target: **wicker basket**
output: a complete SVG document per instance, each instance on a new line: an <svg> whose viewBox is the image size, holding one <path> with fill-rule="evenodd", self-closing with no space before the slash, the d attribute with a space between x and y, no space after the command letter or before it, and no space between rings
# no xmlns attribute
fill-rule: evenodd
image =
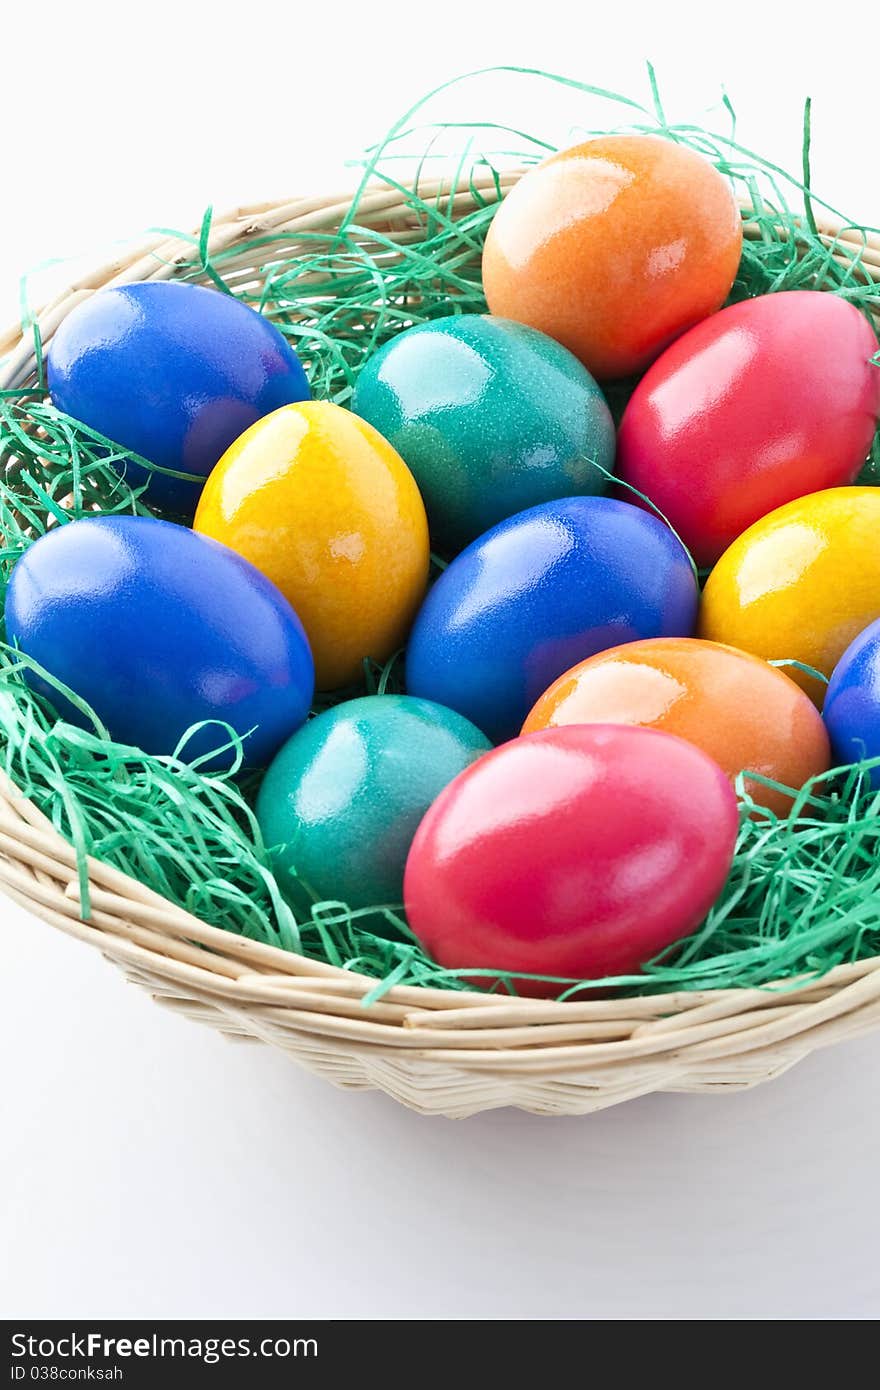
<svg viewBox="0 0 880 1390"><path fill-rule="evenodd" d="M329 965L246 940L203 923L114 868L90 860L91 910L88 922L81 915L75 853L34 805L4 778L0 783L0 879L10 897L61 930L95 947L164 1005L236 1038L271 1043L341 1087L380 1089L421 1113L460 1117L503 1105L543 1114L586 1113L652 1091L708 1091L749 1087L783 1072L814 1049L864 1032L880 1023L880 957L841 967L782 995L759 989L723 990L565 1004L399 986L367 1009L361 1000L376 982ZM214 223L209 249L233 252L223 269L244 275L251 269L247 253L234 257L236 243L282 235L288 257L297 232L332 229L341 222L349 199L307 198L234 210ZM191 245L156 236L123 258L84 277L45 309L39 319L44 343L77 304L103 286L171 276L191 254ZM420 228L399 193L383 188L362 198L357 222L411 242ZM0 388L30 384L35 368L32 341L17 328L0 338L0 354L11 353L0 379ZM841 261L863 249L861 237L825 222L821 228ZM861 254L865 272L880 283L880 237ZM473 207L473 182L457 188L451 207L459 217ZM428 199L442 189L427 179L419 191ZM518 178L514 171L502 180L507 188ZM745 236L758 234L745 217ZM493 197L488 175L483 190Z"/></svg>

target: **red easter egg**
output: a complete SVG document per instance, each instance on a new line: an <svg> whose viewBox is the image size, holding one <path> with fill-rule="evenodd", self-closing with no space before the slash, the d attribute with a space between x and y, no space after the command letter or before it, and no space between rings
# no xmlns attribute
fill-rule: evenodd
<svg viewBox="0 0 880 1390"><path fill-rule="evenodd" d="M683 334L649 369L630 398L619 429L618 476L648 496L676 530L701 566L712 564L744 530L772 510L809 493L852 483L865 463L880 412L880 369L869 361L879 345L871 325L853 305L830 293L788 290L732 305Z"/></svg>
<svg viewBox="0 0 880 1390"><path fill-rule="evenodd" d="M736 796L720 767L701 750L672 734L637 726L571 725L528 734L487 753L446 787L422 820L409 852L403 893L411 929L434 960L448 968L481 968L578 980L633 973L659 952L697 927L720 892L732 862L738 822ZM548 996L560 993L563 985L519 981L519 993Z"/></svg>

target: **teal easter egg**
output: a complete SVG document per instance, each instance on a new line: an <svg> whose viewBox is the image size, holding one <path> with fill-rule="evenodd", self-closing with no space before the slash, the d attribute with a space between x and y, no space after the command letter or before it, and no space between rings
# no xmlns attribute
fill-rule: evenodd
<svg viewBox="0 0 880 1390"><path fill-rule="evenodd" d="M295 907L307 910L311 901L341 900L354 907L401 904L404 868L411 841L426 810L448 783L492 746L482 733L464 717L431 701L407 696L383 695L352 699L318 715L290 738L273 760L262 783L256 803L257 818L280 885Z"/></svg>
<svg viewBox="0 0 880 1390"><path fill-rule="evenodd" d="M446 551L458 550L498 522L533 505L575 495L594 495L604 491L614 461L615 431L608 404L589 372L565 347L533 328L489 315L457 315L418 325L393 338L362 367L352 399L352 410L375 427L403 457L417 481L425 503L434 543Z"/></svg>

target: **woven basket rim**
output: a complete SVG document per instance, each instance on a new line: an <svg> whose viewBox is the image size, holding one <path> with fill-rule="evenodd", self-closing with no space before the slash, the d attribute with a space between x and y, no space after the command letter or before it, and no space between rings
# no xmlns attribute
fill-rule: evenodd
<svg viewBox="0 0 880 1390"><path fill-rule="evenodd" d="M580 1112L656 1089L704 1089L750 1085L780 1072L814 1048L880 1024L880 956L836 967L822 976L749 988L704 990L563 1002L396 984L366 1010L362 1002L377 980L209 926L124 873L92 858L88 862L91 904L90 920L84 920L75 851L20 789L0 773L0 883L10 897L64 932L97 948L165 1003L225 1032L275 1043L345 1085L378 1085L415 1109L461 1115L491 1104L515 1104L544 1112ZM135 244L125 253L82 274L35 315L44 344L75 305L102 287L171 277L192 254L192 239L157 234ZM334 226L349 207L351 193L242 205L213 220L208 244L212 256L254 236L284 235ZM845 263L860 253L864 274L879 284L874 319L880 324L880 234L863 234L818 214L818 226L833 255ZM35 365L31 331L18 324L0 335L0 390L24 385ZM400 191L380 186L367 190L359 206L359 225L403 227L412 215ZM494 175L454 185L445 177L423 179L419 191L424 198L445 193L463 207L473 206L472 191L495 191ZM501 189L510 188L524 170L513 169L502 175ZM757 234L744 206L744 234Z"/></svg>
<svg viewBox="0 0 880 1390"><path fill-rule="evenodd" d="M191 259L193 243L201 231L197 227L191 234L178 236L158 232L133 241L129 248L109 261L100 259L32 313L44 346L75 306L98 290L146 280L169 280ZM207 246L211 258L252 237L323 227L341 219L349 208L353 189L317 197L299 195L279 200L238 205L212 217ZM870 312L880 325L880 231L861 231L821 208L814 213L817 229L836 260L845 264L860 252L864 269L878 284L877 304ZM17 320L0 333L0 389L14 389L35 363L29 326ZM369 185L359 204L359 222L408 217L409 209L398 191L381 184ZM472 202L471 191L486 194L508 191L531 166L517 166L496 176L481 173L455 184L456 196ZM443 174L437 178L422 177L417 188L424 200L451 194L453 182ZM752 204L740 199L745 237L757 237L761 230L750 218Z"/></svg>

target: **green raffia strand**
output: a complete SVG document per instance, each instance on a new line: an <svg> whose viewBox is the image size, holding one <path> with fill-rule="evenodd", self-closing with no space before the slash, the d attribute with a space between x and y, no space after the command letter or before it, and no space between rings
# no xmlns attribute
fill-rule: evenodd
<svg viewBox="0 0 880 1390"><path fill-rule="evenodd" d="M556 146L545 138L491 122L420 123L426 102L442 98L448 83L408 111L359 164L360 184L339 230L288 237L263 235L212 256L209 252L210 208L176 277L214 284L271 317L306 362L315 395L346 403L362 363L377 347L411 323L486 309L480 278L480 251L500 193L499 171L506 165L535 163ZM310 920L298 922L281 894L251 810L255 779L206 775L186 760L185 743L174 758L153 758L105 739L97 722L89 732L64 723L25 683L26 658L0 646L0 726L3 768L78 851L83 892L87 891L86 853L110 862L211 924L376 977L375 999L397 982L468 988L468 973L441 970L420 951L396 903L357 912L333 901L314 904ZM880 952L880 794L870 787L870 762L815 779L798 793L793 816L783 821L753 806L740 778L742 813L736 857L725 891L699 930L637 976L603 982L640 991L752 986L787 980ZM860 253L843 266L817 233L813 208L826 207L809 188L810 107L805 108L802 175L796 178L736 143L734 109L724 96L730 134L668 122L652 70L648 106L568 78L507 67L508 74L556 84L605 107L602 124L584 126L583 135L611 129L660 134L706 155L747 202L756 235L747 239L731 301L790 288L822 287L865 309L880 307L880 293L862 271ZM4 586L16 557L49 526L99 513L149 513L139 490L119 478L112 467L133 457L44 403L43 348L24 292L21 321L36 341L38 384L0 393L0 577ZM440 145L452 139L458 151L451 170L475 190L475 207L456 222L450 214L450 195L421 199L405 169L450 168ZM418 235L368 230L359 223L360 200L374 179L399 193L418 221ZM366 663L362 683L317 707L356 693L403 690L404 664L399 653L383 670ZM880 481L880 437L861 481ZM246 250L259 275L226 265ZM632 384L611 391L612 407L620 412ZM578 994L579 982L558 981L561 997ZM497 989L515 990L515 977L499 974ZM476 193L474 179L489 175L490 191ZM221 727L217 743L241 742ZM390 936L374 933L382 917ZM859 235L868 229L840 219Z"/></svg>

